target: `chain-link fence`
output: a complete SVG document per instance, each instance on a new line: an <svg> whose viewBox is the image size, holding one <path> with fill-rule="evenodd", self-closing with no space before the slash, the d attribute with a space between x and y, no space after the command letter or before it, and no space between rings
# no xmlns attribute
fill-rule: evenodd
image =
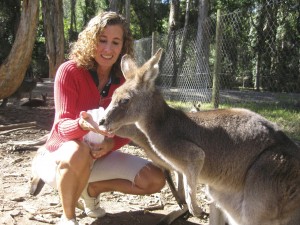
<svg viewBox="0 0 300 225"><path fill-rule="evenodd" d="M137 61L141 64L151 57L152 49L164 48L164 53L160 67L160 73L157 83L161 89L166 99L173 100L209 102L212 100L214 89L217 89L221 103L230 103L234 101L276 101L287 100L292 104L300 107L300 48L299 44L300 34L300 15L299 4L295 6L286 1L282 2L264 4L231 13L223 14L217 19L217 15L212 15L208 20L199 25L190 26L173 32L169 35L159 35L135 41L135 52Z"/></svg>

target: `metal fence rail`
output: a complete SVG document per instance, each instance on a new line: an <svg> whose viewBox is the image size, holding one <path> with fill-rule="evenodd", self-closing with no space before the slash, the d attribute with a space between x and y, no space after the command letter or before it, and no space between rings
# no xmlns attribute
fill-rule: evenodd
<svg viewBox="0 0 300 225"><path fill-rule="evenodd" d="M135 41L135 54L137 61L141 64L151 57L153 41L156 49L162 46L164 53L160 67L160 73L157 83L161 89L166 99L175 100L208 102L212 101L213 76L217 53L215 48L220 45L220 68L218 72L220 100L221 103L230 103L249 100L244 96L270 96L265 98L260 97L266 101L280 101L284 99L295 105L300 105L300 32L299 27L295 26L299 17L297 9L285 1L277 1L262 5L256 5L255 7L221 15L219 22L221 33L220 39L216 39L217 17L213 15L201 25L201 33L197 24L189 26L186 30L182 29L167 35L159 35ZM241 97L237 97L239 93Z"/></svg>

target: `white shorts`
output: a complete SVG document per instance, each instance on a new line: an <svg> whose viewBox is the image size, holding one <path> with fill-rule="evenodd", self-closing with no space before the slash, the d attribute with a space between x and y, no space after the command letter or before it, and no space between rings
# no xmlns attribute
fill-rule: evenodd
<svg viewBox="0 0 300 225"><path fill-rule="evenodd" d="M102 158L95 160L93 165L91 168L91 172L90 177L88 183L92 182L105 180L118 179L125 179L130 181L134 183L134 180L139 171L149 163L149 161L139 157L117 151L115 151ZM58 158L57 154L60 154L59 150L54 152L50 152L43 147L43 149L39 149L39 153L35 158L33 162L33 168L36 174L46 183L50 185L55 188L57 188L56 181L56 176L57 166L56 159Z"/></svg>

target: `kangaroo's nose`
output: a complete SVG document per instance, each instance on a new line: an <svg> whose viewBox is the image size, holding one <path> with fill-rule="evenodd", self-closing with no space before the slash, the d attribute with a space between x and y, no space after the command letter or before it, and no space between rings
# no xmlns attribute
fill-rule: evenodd
<svg viewBox="0 0 300 225"><path fill-rule="evenodd" d="M101 119L99 123L99 125L104 125L105 121L105 119Z"/></svg>

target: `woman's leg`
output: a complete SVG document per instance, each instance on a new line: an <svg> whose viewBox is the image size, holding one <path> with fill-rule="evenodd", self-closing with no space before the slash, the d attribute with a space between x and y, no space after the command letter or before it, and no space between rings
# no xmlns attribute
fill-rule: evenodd
<svg viewBox="0 0 300 225"><path fill-rule="evenodd" d="M127 194L134 194L139 195L150 194L155 193L161 190L165 186L165 181L161 170L150 163L142 169L137 175L134 183L129 180L121 179L117 179L107 180L95 182L90 183L88 187L88 192L91 197L95 197L104 192L115 191L121 192Z"/></svg>
<svg viewBox="0 0 300 225"><path fill-rule="evenodd" d="M73 141L69 141L64 144L57 152L55 156L58 166L57 165L56 183L57 187L60 197L64 216L68 219L75 218L75 208L78 200L81 194L87 183L90 174L90 170L92 163L92 159L89 152L89 148L84 144L80 142Z"/></svg>
<svg viewBox="0 0 300 225"><path fill-rule="evenodd" d="M97 197L100 193L104 192L113 191L117 191L128 194L138 194L136 195L151 194L159 191L165 186L165 180L163 172L157 167L148 161L135 156L119 152L113 152L108 156L95 162L89 182L88 190L88 194L92 197Z"/></svg>

